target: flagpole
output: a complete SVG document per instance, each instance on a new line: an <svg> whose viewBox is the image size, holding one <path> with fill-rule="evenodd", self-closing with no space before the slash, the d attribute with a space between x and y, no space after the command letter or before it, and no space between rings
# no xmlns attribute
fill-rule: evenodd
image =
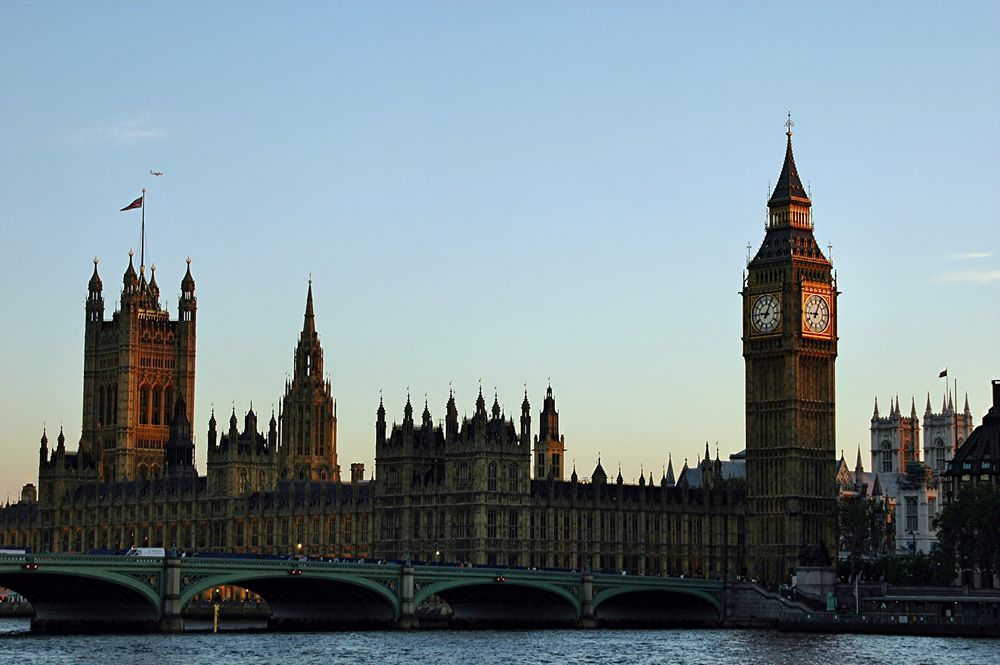
<svg viewBox="0 0 1000 665"><path fill-rule="evenodd" d="M140 257L140 268L144 268L144 223L145 201L145 196L146 190L143 186L142 190L141 221Z"/></svg>

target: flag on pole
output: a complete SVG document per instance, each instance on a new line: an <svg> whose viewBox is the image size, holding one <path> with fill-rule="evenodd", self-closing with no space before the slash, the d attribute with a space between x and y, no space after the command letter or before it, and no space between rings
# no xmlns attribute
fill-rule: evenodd
<svg viewBox="0 0 1000 665"><path fill-rule="evenodd" d="M125 207L124 207L119 211L126 211L143 207L143 200L144 196L140 196L132 202Z"/></svg>
<svg viewBox="0 0 1000 665"><path fill-rule="evenodd" d="M939 378L944 378L948 376L948 370L947 368L945 369L939 373Z"/></svg>

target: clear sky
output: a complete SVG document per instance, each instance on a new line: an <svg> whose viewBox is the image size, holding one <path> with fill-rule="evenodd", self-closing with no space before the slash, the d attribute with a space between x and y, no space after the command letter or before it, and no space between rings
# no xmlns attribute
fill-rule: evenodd
<svg viewBox="0 0 1000 665"><path fill-rule="evenodd" d="M867 448L873 396L942 400L944 366L968 395L977 424L988 407L989 380L1000 376L1000 4L995 2L819 3L752 2L24 3L0 3L0 216L6 285L0 310L0 493L36 479L38 438L45 422L52 440L62 422L73 450L80 435L84 301L94 255L99 256L109 314L115 305L129 249L138 245L139 214L117 212L147 186L148 252L173 315L186 255L190 255L199 299L196 419L197 464L203 473L209 408L268 411L279 398L301 324L308 274L314 279L317 322L339 407L339 462L373 465L375 409L382 389L390 419L401 420L408 385L417 403L427 392L434 419L442 418L451 381L462 413L472 411L479 382L516 416L526 382L536 425L546 382L551 376L569 456L589 476L599 452L610 473L620 463L627 480L698 455L708 440L725 455L744 447L740 286L749 242L755 251L763 236L767 190L782 166L786 112L794 114L796 165L812 189L817 240L832 245L841 295L837 381L838 449Z"/></svg>

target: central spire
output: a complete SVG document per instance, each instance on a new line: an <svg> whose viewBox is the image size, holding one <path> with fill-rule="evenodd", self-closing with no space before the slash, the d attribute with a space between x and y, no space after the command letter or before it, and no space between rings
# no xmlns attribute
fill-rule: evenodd
<svg viewBox="0 0 1000 665"><path fill-rule="evenodd" d="M785 203L794 202L808 204L812 203L802 184L795 164L792 146L792 139L794 123L789 112L788 119L785 124L787 128L786 134L787 138L786 151L783 166L774 190L768 202L769 207Z"/></svg>
<svg viewBox="0 0 1000 665"><path fill-rule="evenodd" d="M303 335L315 335L315 326L313 300L312 287L312 279L310 274L308 285L307 299L304 317Z"/></svg>

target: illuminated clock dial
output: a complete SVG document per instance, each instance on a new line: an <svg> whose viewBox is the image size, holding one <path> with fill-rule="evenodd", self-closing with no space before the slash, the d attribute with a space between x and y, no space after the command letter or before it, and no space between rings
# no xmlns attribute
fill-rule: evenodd
<svg viewBox="0 0 1000 665"><path fill-rule="evenodd" d="M822 296L814 294L809 296L804 303L803 314L804 323L807 329L815 333L822 333L828 328L830 320L830 309L828 301Z"/></svg>
<svg viewBox="0 0 1000 665"><path fill-rule="evenodd" d="M780 307L778 299L773 295L769 294L765 294L755 300L751 311L752 322L756 330L761 333L768 333L772 332L777 328L780 318Z"/></svg>

